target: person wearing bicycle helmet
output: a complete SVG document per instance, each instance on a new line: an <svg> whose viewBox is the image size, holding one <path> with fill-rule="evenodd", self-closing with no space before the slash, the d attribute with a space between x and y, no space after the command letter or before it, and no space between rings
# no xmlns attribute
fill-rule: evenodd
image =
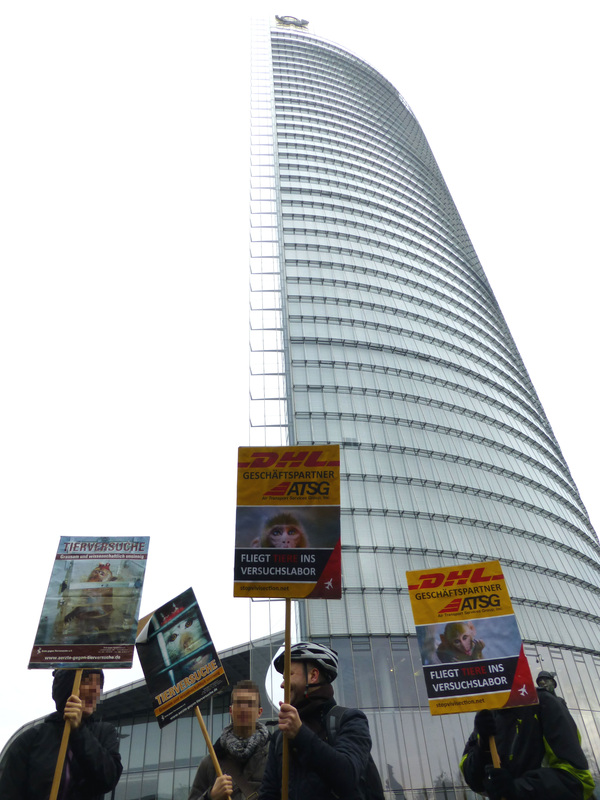
<svg viewBox="0 0 600 800"><path fill-rule="evenodd" d="M363 796L361 785L370 759L371 739L367 718L359 709L341 709L336 705L332 683L338 675L338 657L336 652L327 646L317 643L301 642L291 646L290 703L280 703L278 728L271 742L265 773L259 794L259 800L281 800L283 735L287 734L289 742L289 800L330 800L334 795L349 800L360 800ZM284 673L284 653L275 658L273 665L278 672ZM335 708L341 711L337 716L339 723L329 717Z"/></svg>

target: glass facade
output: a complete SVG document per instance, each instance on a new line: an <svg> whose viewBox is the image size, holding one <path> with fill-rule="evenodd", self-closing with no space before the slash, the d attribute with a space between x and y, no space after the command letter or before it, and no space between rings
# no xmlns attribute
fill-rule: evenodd
<svg viewBox="0 0 600 800"><path fill-rule="evenodd" d="M472 721L467 714L432 719L421 691L405 571L495 559L502 563L534 674L541 668L558 672L560 690L581 725L592 770L598 775L600 721L597 688L600 647L600 544L536 393L422 130L403 97L384 77L355 55L296 26L255 24L252 81L251 218L251 443L256 444L342 444L342 538L344 590L342 601L308 601L299 608L299 636L329 642L344 655L337 696L341 703L359 706L369 713L380 771L398 797L464 796L457 763Z"/></svg>

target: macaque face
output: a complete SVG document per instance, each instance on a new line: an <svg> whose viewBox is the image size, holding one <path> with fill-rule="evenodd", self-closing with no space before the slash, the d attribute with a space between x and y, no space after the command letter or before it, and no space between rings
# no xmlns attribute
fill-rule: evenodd
<svg viewBox="0 0 600 800"><path fill-rule="evenodd" d="M209 641L203 635L200 623L198 619L186 619L169 629L166 635L166 646L169 657L172 662L192 654Z"/></svg>
<svg viewBox="0 0 600 800"><path fill-rule="evenodd" d="M111 580L113 576L108 564L104 565L100 563L90 574L88 578L88 582L106 582Z"/></svg>
<svg viewBox="0 0 600 800"><path fill-rule="evenodd" d="M464 626L457 626L457 630L454 632L454 636L451 640L451 645L459 652L469 656L472 654L473 646L474 630L466 625Z"/></svg>
<svg viewBox="0 0 600 800"><path fill-rule="evenodd" d="M289 548L304 547L305 535L299 526L282 524L273 526L266 531L265 536L267 544L266 546L278 548Z"/></svg>

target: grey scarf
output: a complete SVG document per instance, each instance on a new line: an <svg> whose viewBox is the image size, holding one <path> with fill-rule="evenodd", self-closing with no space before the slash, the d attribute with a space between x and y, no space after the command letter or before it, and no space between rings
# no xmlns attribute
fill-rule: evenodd
<svg viewBox="0 0 600 800"><path fill-rule="evenodd" d="M224 750L237 760L246 761L260 748L264 746L268 739L268 729L261 723L257 721L255 732L247 739L240 738L233 733L233 725L228 725L223 731L219 741Z"/></svg>

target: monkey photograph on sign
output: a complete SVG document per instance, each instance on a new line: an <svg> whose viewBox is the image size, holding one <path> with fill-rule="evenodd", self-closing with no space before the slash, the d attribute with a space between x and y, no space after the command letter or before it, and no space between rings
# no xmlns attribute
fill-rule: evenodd
<svg viewBox="0 0 600 800"><path fill-rule="evenodd" d="M53 577L56 588L48 600L46 606L48 616L53 618L52 641L68 644L124 642L131 639L131 629L135 630L135 622L139 591L146 563L128 559L96 560L66 560L56 563ZM38 634L40 640L44 636L43 632Z"/></svg>
<svg viewBox="0 0 600 800"><path fill-rule="evenodd" d="M472 621L461 621L446 624L444 630L440 635L440 642L436 651L441 663L450 662L483 659L483 650L486 644L481 640L476 638L476 630Z"/></svg>
<svg viewBox="0 0 600 800"><path fill-rule="evenodd" d="M89 633L90 626L93 630L99 631L108 629L111 614L113 610L113 589L106 585L117 581L117 577L112 572L110 568L110 562L100 563L93 568L85 580L86 584L104 584L97 588L91 587L81 594L82 606L75 601L75 606L64 615L64 625L79 621L86 628L85 632Z"/></svg>
<svg viewBox="0 0 600 800"><path fill-rule="evenodd" d="M252 547L301 548L309 547L308 540L302 524L299 521L296 516L287 511L283 511L276 514L266 522L261 536L252 541Z"/></svg>
<svg viewBox="0 0 600 800"><path fill-rule="evenodd" d="M206 665L216 657L216 651L192 590L188 589L176 598L163 606L154 613L148 625L147 639L156 645L152 647L138 647L138 653L144 660L144 670L152 675L166 673L174 683L178 680Z"/></svg>
<svg viewBox="0 0 600 800"><path fill-rule="evenodd" d="M455 620L445 623L417 626L417 635L423 664L457 663L513 656L519 652L521 640L517 624L513 615L503 617L483 618L475 620Z"/></svg>
<svg viewBox="0 0 600 800"><path fill-rule="evenodd" d="M339 538L339 511L337 507L321 506L284 507L238 507L236 519L236 547L297 549L298 548L333 548Z"/></svg>

